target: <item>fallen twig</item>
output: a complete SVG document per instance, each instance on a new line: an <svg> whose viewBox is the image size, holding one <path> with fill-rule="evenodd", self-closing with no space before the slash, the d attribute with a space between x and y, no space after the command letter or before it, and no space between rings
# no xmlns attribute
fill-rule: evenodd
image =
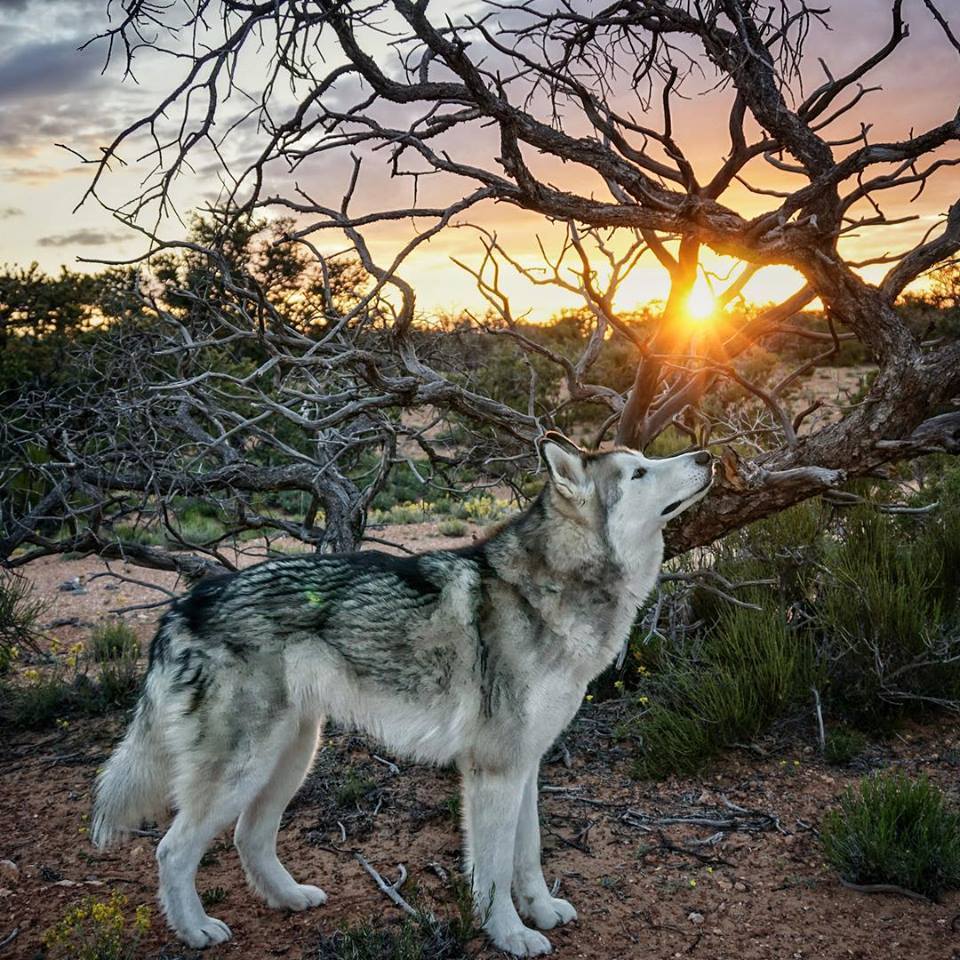
<svg viewBox="0 0 960 960"><path fill-rule="evenodd" d="M400 876L395 884L388 883L369 863L359 852L354 852L354 858L373 879L381 891L398 907L411 916L417 918L422 918L424 914L412 907L399 893L399 888L406 880L407 872L403 864L398 864Z"/></svg>
<svg viewBox="0 0 960 960"><path fill-rule="evenodd" d="M371 754L372 759L386 766L392 775L400 775L400 768L396 763L381 757L375 754Z"/></svg>

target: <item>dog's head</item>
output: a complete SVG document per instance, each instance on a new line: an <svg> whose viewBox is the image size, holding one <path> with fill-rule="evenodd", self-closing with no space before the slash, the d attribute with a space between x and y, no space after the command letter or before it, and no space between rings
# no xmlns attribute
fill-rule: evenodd
<svg viewBox="0 0 960 960"><path fill-rule="evenodd" d="M585 451L559 433L550 432L542 438L541 447L557 509L569 517L602 529L608 542L621 558L633 557L646 541L659 534L666 523L679 515L704 497L712 484L714 458L707 451L697 451L663 459L650 459L633 450L621 448L605 452Z"/></svg>

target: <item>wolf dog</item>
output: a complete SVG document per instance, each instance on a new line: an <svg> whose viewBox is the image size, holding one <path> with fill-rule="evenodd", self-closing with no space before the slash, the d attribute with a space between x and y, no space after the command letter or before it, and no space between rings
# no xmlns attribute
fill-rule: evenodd
<svg viewBox="0 0 960 960"><path fill-rule="evenodd" d="M712 456L704 450L656 460L631 450L584 451L560 434L548 433L540 444L548 475L542 491L528 508L484 540L467 547L400 557L374 551L279 558L205 581L172 605L153 639L143 691L129 728L97 779L91 838L101 848L173 808L176 816L158 846L159 898L168 923L182 941L197 949L229 939L228 925L206 914L194 886L198 865L211 840L235 822L234 840L249 884L271 907L298 911L325 903L323 889L297 882L277 858L276 843L281 816L311 767L324 718L364 731L400 756L437 764L457 763L462 776L464 866L485 931L497 948L522 957L550 953L551 943L541 932L577 918L573 905L553 896L543 876L537 803L539 760L575 715L589 682L615 659L662 567L664 525L706 495L712 481Z"/></svg>

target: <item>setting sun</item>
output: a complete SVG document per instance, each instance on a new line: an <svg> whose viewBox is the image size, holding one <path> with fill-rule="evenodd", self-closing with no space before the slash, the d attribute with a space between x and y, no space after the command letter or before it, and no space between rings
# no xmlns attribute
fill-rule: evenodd
<svg viewBox="0 0 960 960"><path fill-rule="evenodd" d="M698 278L686 301L685 309L688 316L691 320L702 322L712 316L716 308L716 300L705 279L702 274Z"/></svg>

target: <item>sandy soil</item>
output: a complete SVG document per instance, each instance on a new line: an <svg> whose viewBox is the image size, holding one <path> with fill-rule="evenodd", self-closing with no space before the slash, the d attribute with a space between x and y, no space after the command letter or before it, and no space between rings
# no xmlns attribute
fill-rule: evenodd
<svg viewBox="0 0 960 960"><path fill-rule="evenodd" d="M823 863L815 828L843 787L871 768L894 763L913 773L924 771L955 795L960 764L960 735L954 726L918 727L876 746L851 769L825 767L804 743L763 742L764 755L734 751L698 778L652 783L630 779L630 745L612 738L618 704L587 705L542 770L542 809L545 873L579 909L579 921L550 935L558 957L730 960L779 960L785 958L960 960L960 896L953 894L937 905L887 895L867 896L845 889ZM208 910L232 926L234 940L203 955L211 960L315 957L318 943L345 922L366 919L394 923L399 916L352 855L356 850L391 880L401 862L410 873L403 893L417 893L441 915L452 913L452 892L444 877L456 874L459 860L455 774L412 765L345 731L328 734L313 772L286 814L280 841L281 856L298 879L325 887L329 904L303 915L271 912L248 892L227 835L214 846L200 871L199 889L218 902ZM73 720L67 730L29 735L5 734L0 749L0 858L16 867L0 866L0 959L37 956L42 932L85 896L123 892L133 904L154 904L156 830L108 853L97 853L85 838L91 783L125 719ZM85 639L93 625L115 608L155 600L158 595L142 587L91 577L105 568L100 560L42 560L25 571L52 600L50 633L68 642ZM174 942L157 914L138 955L168 960L201 956ZM427 524L376 531L415 549L465 542L436 538ZM714 842L688 845L719 833L712 825L652 824L661 817L731 818L728 801L748 810ZM146 643L159 610L126 613ZM176 589L175 577L135 568L128 575ZM481 940L472 941L469 957L495 957ZM78 577L86 592L61 592L58 585ZM344 783L363 782L360 798L348 798Z"/></svg>

